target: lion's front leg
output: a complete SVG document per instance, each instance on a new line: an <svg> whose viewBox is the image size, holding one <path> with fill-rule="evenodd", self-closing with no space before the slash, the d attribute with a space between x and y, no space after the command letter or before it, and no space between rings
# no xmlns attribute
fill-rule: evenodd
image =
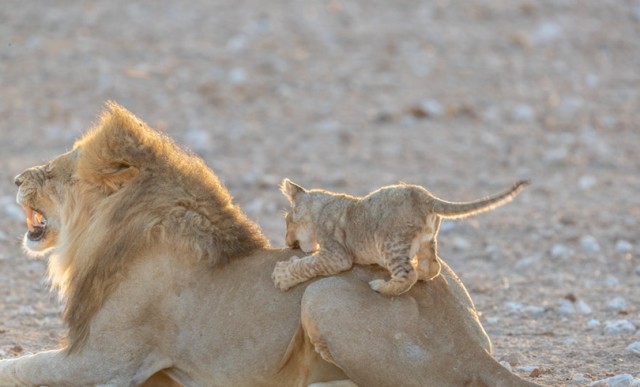
<svg viewBox="0 0 640 387"><path fill-rule="evenodd" d="M67 386L90 385L125 386L141 384L158 370L143 365L144 362L135 362L125 356L115 356L106 352L83 349L77 353L67 354L61 350L48 351L12 359L0 360L0 386ZM148 364L153 367L158 364Z"/></svg>
<svg viewBox="0 0 640 387"><path fill-rule="evenodd" d="M323 276L337 274L349 269L353 264L352 258L346 253L342 247L336 244L335 246L325 247L313 254L301 258L293 257L287 261L281 261L277 263L272 274L272 278L276 287L283 291L317 276Z"/></svg>

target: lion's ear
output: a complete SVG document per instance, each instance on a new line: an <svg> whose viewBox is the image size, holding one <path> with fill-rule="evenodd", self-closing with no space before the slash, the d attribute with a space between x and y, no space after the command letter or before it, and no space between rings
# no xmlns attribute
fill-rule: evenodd
<svg viewBox="0 0 640 387"><path fill-rule="evenodd" d="M281 192L288 198L290 202L294 202L297 195L307 192L303 187L297 184L286 178L281 182Z"/></svg>
<svg viewBox="0 0 640 387"><path fill-rule="evenodd" d="M139 172L139 168L125 164L121 164L116 167L100 171L100 181L103 185L104 189L112 193L120 189L136 177Z"/></svg>

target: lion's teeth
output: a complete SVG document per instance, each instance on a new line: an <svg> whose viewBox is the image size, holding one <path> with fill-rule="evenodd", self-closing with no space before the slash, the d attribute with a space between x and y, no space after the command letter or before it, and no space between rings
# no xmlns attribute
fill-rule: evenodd
<svg viewBox="0 0 640 387"><path fill-rule="evenodd" d="M29 231L33 231L34 229L33 223L34 211L30 208L27 207L26 209L25 207L27 225Z"/></svg>
<svg viewBox="0 0 640 387"><path fill-rule="evenodd" d="M33 220L33 222L37 225L44 225L45 221L43 215L36 211L34 211Z"/></svg>

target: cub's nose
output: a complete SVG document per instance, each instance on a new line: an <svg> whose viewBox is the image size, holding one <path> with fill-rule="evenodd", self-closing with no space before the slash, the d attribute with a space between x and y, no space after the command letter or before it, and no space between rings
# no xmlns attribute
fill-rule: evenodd
<svg viewBox="0 0 640 387"><path fill-rule="evenodd" d="M16 185L16 186L20 187L23 182L22 175L19 175L14 178L14 182Z"/></svg>

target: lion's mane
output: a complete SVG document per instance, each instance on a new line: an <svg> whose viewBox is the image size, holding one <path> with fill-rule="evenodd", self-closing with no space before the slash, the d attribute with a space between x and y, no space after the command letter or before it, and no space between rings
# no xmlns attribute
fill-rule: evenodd
<svg viewBox="0 0 640 387"><path fill-rule="evenodd" d="M122 107L110 102L99 123L74 145L73 157L77 158L71 186L67 188L57 248L50 260L49 271L53 286L59 290L65 303L63 318L69 327L68 348L72 352L86 340L91 319L126 275L128 267L137 259L153 252L169 251L180 254L186 258L197 257L209 263L203 269L222 265L232 259L245 256L258 249L267 247L268 243L256 224L249 220L233 202L227 190L199 158L181 149L167 137L151 129Z"/></svg>

